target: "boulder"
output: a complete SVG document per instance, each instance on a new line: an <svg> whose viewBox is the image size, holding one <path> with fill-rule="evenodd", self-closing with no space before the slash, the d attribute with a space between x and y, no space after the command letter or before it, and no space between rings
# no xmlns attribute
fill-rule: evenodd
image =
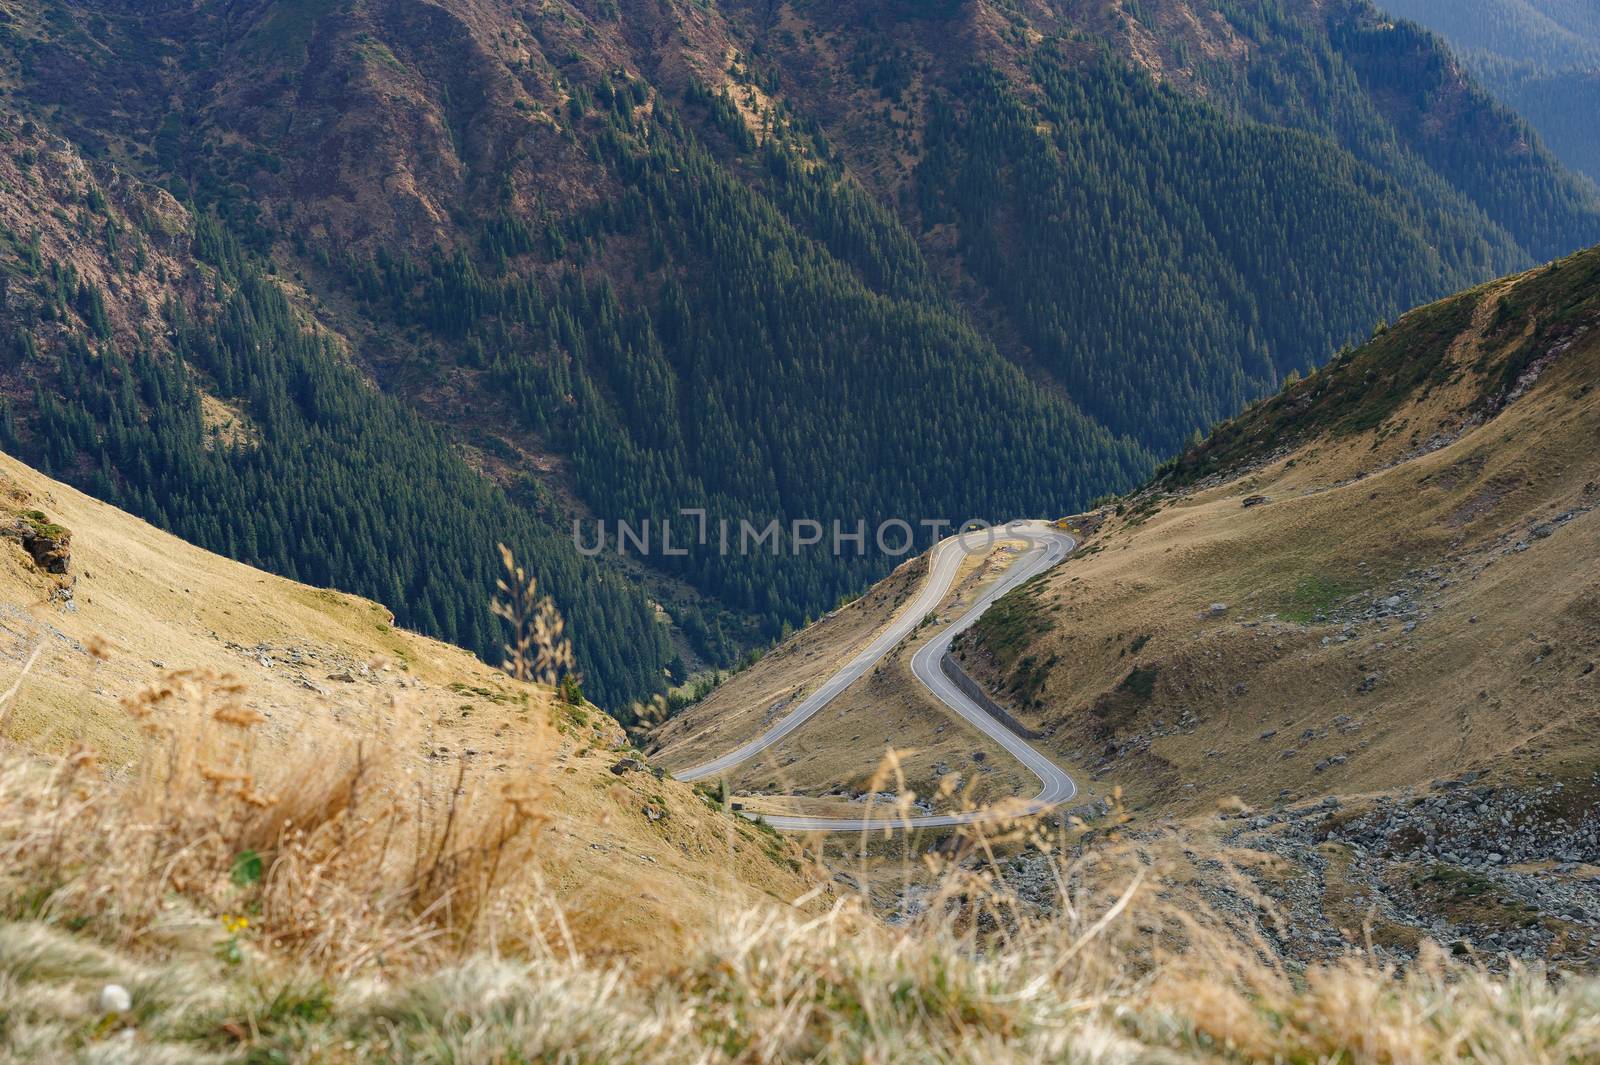
<svg viewBox="0 0 1600 1065"><path fill-rule="evenodd" d="M71 532L49 521L42 512L31 511L0 524L0 537L16 540L29 554L38 568L45 572L59 575L68 573L71 557L70 548Z"/></svg>

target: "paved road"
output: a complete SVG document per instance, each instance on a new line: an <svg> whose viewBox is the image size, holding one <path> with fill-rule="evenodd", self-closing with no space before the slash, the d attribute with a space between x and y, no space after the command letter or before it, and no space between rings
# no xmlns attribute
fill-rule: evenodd
<svg viewBox="0 0 1600 1065"><path fill-rule="evenodd" d="M913 672L944 706L1001 745L1039 779L1043 789L1020 809L1032 813L1073 799L1078 788L1066 772L971 700L943 674L940 663L955 637L973 624L995 600L1057 563L1077 546L1073 537L1043 522L1024 522L987 532L976 532L943 540L932 551L928 576L918 597L865 649L766 732L726 755L675 774L677 779L691 781L718 776L764 752L798 729L864 674L915 629L947 597L966 554L987 550L998 539L1027 541L1031 546L1011 564L1004 576L954 622L916 652L912 660ZM998 816L995 812L978 811L969 813L918 816L899 820L772 815L760 815L764 822L780 830L811 832L861 831L870 829L951 827ZM1020 811L1014 805L1005 813L1013 815Z"/></svg>

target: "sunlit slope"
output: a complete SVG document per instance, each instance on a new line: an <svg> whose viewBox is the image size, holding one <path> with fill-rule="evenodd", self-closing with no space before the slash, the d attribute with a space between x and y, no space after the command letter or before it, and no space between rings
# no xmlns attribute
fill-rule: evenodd
<svg viewBox="0 0 1600 1065"><path fill-rule="evenodd" d="M534 780L548 824L541 842L541 874L561 901L583 947L624 954L670 951L729 899L795 899L809 887L777 838L721 811L686 785L658 778L644 765L615 775L610 769L630 754L627 737L615 722L592 706L570 707L539 688L517 684L462 650L393 627L387 607L358 598L302 585L211 555L0 455L0 526L37 512L70 534L71 562L65 575L44 573L16 539L0 540L0 691L19 681L14 699L0 711L0 741L47 753L84 745L99 752L109 774L123 774L144 752L144 736L118 700L180 668L236 677L245 687L247 704L264 715L262 759L293 750L309 773L324 759L345 758L364 735L415 733L414 757L386 787L450 784L460 774L467 787L495 788L512 779Z"/></svg>
<svg viewBox="0 0 1600 1065"><path fill-rule="evenodd" d="M996 605L965 649L966 659L1065 759L1151 806L1194 810L1233 793L1251 801L1404 787L1461 771L1574 774L1595 767L1600 707L1600 517L1600 405L1592 395L1600 370L1600 256L1590 252L1413 312L1370 342L1221 427L1148 488L1115 504L1097 535L1046 580Z"/></svg>

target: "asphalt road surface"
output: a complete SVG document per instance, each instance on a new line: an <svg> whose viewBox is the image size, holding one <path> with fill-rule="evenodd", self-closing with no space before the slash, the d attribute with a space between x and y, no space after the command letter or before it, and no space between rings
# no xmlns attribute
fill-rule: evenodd
<svg viewBox="0 0 1600 1065"><path fill-rule="evenodd" d="M729 753L698 766L675 773L677 780L693 781L719 776L763 753L794 732L874 666L932 613L948 594L967 554L986 551L998 540L1024 540L1030 545L1008 568L1003 577L957 619L916 652L911 662L914 675L952 712L998 743L1041 781L1042 791L1022 805L1008 804L1005 809L897 818L847 818L748 814L779 830L803 832L828 832L947 827L1018 814L1038 812L1071 800L1078 787L1065 771L969 698L942 672L941 661L955 637L973 624L997 599L1056 564L1076 547L1076 541L1057 527L1041 522L1023 522L949 538L934 547L927 578L919 596L867 647L766 732Z"/></svg>

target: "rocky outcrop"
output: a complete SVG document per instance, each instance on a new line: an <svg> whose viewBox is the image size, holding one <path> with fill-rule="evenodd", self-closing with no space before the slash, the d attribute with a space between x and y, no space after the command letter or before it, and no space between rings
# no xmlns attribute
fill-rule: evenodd
<svg viewBox="0 0 1600 1065"><path fill-rule="evenodd" d="M70 547L71 535L70 531L49 521L42 512L31 511L14 518L0 520L0 537L17 541L27 552L42 571L52 574L67 574L71 559Z"/></svg>

